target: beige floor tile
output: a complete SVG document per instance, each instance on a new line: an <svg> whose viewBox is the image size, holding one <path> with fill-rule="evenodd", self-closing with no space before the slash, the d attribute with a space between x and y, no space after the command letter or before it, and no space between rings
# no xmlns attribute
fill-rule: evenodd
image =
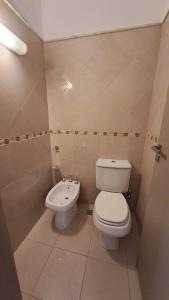
<svg viewBox="0 0 169 300"><path fill-rule="evenodd" d="M79 298L82 283L84 272L86 259L84 256L57 249L53 249L53 251L50 257L37 285L34 291L33 295L44 300L55 300L53 299L62 300L78 300Z"/></svg>
<svg viewBox="0 0 169 300"><path fill-rule="evenodd" d="M129 292L128 285L127 270L120 265L107 263L94 259L89 258L88 261L84 281L80 300L113 300L111 299L120 300L129 300Z"/></svg>
<svg viewBox="0 0 169 300"><path fill-rule="evenodd" d="M43 299L39 299L26 294L22 294L22 300L41 300Z"/></svg>
<svg viewBox="0 0 169 300"><path fill-rule="evenodd" d="M61 232L59 237L55 245L56 247L74 252L81 254L86 255L88 254L91 238L93 228L90 224L90 218L86 214L78 213L77 214L75 218L69 227Z"/></svg>
<svg viewBox="0 0 169 300"><path fill-rule="evenodd" d="M142 300L142 296L141 291L139 279L137 269L135 268L129 268L128 271L129 288L130 292L130 300Z"/></svg>
<svg viewBox="0 0 169 300"><path fill-rule="evenodd" d="M82 202L79 202L77 205L77 214L82 213L85 217L85 223L89 225L93 225L92 215L87 215L86 213L87 209L91 209L91 204L86 203Z"/></svg>
<svg viewBox="0 0 169 300"><path fill-rule="evenodd" d="M85 213L87 208L89 208L89 204L86 202L79 202L81 201L77 202L77 207L78 211L84 212Z"/></svg>
<svg viewBox="0 0 169 300"><path fill-rule="evenodd" d="M124 239L124 242L126 250L127 263L129 268L134 268L136 267L136 263L138 255L139 249L140 238L138 229L136 221L134 217L133 218L133 222L131 231L128 236Z"/></svg>
<svg viewBox="0 0 169 300"><path fill-rule="evenodd" d="M93 209L94 208L94 204L89 203L85 202L78 202L77 205L78 211L80 211L86 213L86 209Z"/></svg>
<svg viewBox="0 0 169 300"><path fill-rule="evenodd" d="M48 210L46 210L44 214L33 228L27 237L29 239L46 244L50 246L54 246L58 238L59 234L56 229L54 225L54 214L52 211Z"/></svg>
<svg viewBox="0 0 169 300"><path fill-rule="evenodd" d="M44 266L51 252L51 247L26 239L20 246L15 253L15 259L21 290L26 293L31 294L35 285Z"/></svg>
<svg viewBox="0 0 169 300"><path fill-rule="evenodd" d="M92 234L92 237L89 252L89 256L92 257L102 260L106 262L115 263L126 266L126 258L125 247L123 242L120 243L120 248L117 250L111 251L107 250L101 246L100 241L99 232L95 227Z"/></svg>
<svg viewBox="0 0 169 300"><path fill-rule="evenodd" d="M22 300L30 300L30 296L26 295L27 294L22 294Z"/></svg>

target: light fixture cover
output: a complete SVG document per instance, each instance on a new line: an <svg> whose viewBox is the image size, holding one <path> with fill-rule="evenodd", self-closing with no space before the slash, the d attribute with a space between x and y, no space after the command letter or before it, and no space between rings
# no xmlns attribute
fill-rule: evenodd
<svg viewBox="0 0 169 300"><path fill-rule="evenodd" d="M28 49L26 43L24 42L8 29L3 25L0 22L0 43L9 49L20 55L25 55L27 53Z"/></svg>

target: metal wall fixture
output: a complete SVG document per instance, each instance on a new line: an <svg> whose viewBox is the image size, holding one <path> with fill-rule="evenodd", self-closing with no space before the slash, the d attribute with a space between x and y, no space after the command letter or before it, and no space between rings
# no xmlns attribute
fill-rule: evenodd
<svg viewBox="0 0 169 300"><path fill-rule="evenodd" d="M150 148L155 152L156 156L155 154L155 159L158 163L159 162L161 157L162 158L165 160L167 159L167 157L162 151L162 145L160 144L156 144L158 145L154 145Z"/></svg>
<svg viewBox="0 0 169 300"><path fill-rule="evenodd" d="M17 54L20 55L25 55L27 53L28 49L26 43L23 41L7 28L3 25L0 22L0 43L7 48L11 50Z"/></svg>
<svg viewBox="0 0 169 300"><path fill-rule="evenodd" d="M55 145L55 147L54 147L56 152L60 152L59 146Z"/></svg>

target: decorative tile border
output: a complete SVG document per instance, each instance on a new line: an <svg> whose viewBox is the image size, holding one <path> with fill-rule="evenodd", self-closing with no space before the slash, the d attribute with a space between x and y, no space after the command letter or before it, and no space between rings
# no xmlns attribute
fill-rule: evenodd
<svg viewBox="0 0 169 300"><path fill-rule="evenodd" d="M56 130L58 131L50 130L45 130L43 131L39 131L34 133L28 134L24 134L20 136L5 138L0 138L0 147L8 145L12 143L23 142L21 141L29 140L41 137L42 136L50 134L63 134L68 135L72 134L77 135L82 135L101 136L110 136L115 137L119 136L124 137L129 137L144 138L145 136L146 135L136 132L123 132L103 131L91 131L83 130L85 131L71 130ZM147 133L146 136L147 137L149 141L157 143L158 142L158 138L150 133Z"/></svg>
<svg viewBox="0 0 169 300"><path fill-rule="evenodd" d="M144 134L138 133L131 133L126 132L122 133L123 132L104 131L91 131L83 130L85 131L69 130L56 130L58 131L51 130L50 132L53 134L63 134L70 135L68 134L81 135L92 135L97 136L95 135L102 136L114 136L114 137L119 136L130 137L128 136L137 137L144 137Z"/></svg>
<svg viewBox="0 0 169 300"><path fill-rule="evenodd" d="M157 143L158 142L158 138L150 133L147 133L146 136L148 140L154 143Z"/></svg>
<svg viewBox="0 0 169 300"><path fill-rule="evenodd" d="M29 140L41 137L42 136L47 135L51 133L51 130L42 130L44 131L39 131L34 133L28 134L24 134L20 136L5 138L0 138L0 147L8 145L12 143L23 142L21 141Z"/></svg>

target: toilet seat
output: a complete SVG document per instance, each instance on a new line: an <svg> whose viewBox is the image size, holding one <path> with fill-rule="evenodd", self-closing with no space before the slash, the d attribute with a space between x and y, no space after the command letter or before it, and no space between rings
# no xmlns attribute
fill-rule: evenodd
<svg viewBox="0 0 169 300"><path fill-rule="evenodd" d="M95 213L96 218L97 217L98 221L109 226L116 226L118 227L123 226L128 223L129 217L130 216L129 209L128 205L125 198L124 197L121 193L115 193L107 192L101 191L103 192L100 192L96 199L95 204L95 209L94 207Z"/></svg>

